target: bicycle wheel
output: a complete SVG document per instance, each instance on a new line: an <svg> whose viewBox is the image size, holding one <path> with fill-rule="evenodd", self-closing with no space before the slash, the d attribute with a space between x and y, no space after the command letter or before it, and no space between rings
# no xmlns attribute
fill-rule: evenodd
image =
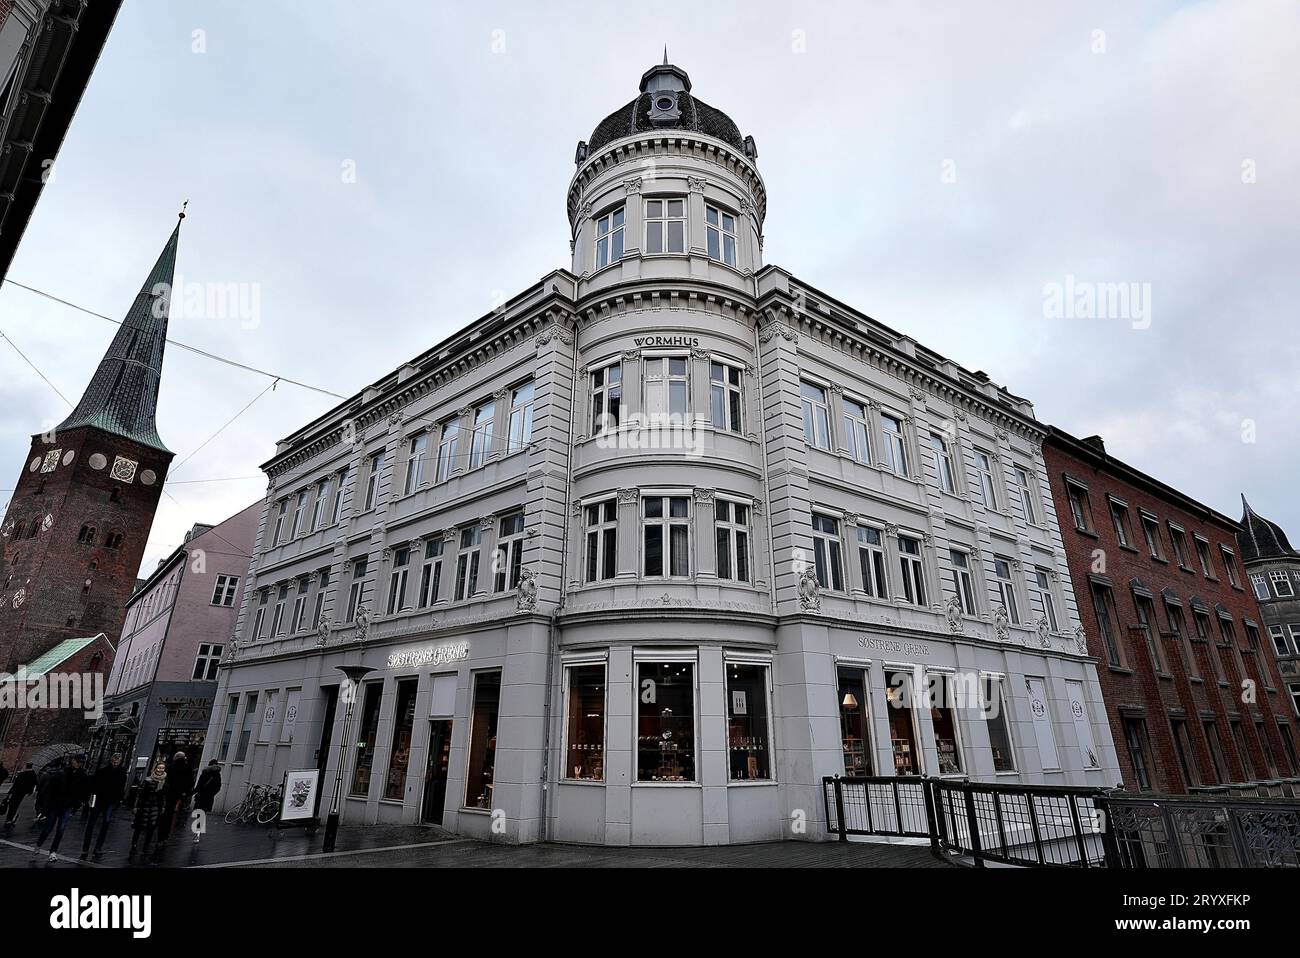
<svg viewBox="0 0 1300 958"><path fill-rule="evenodd" d="M225 815L225 822L228 824L234 824L241 820L244 810L245 802L241 802L230 808Z"/></svg>
<svg viewBox="0 0 1300 958"><path fill-rule="evenodd" d="M280 809L278 801L268 798L259 808L257 812L256 819L259 824L268 824L276 820L279 816Z"/></svg>

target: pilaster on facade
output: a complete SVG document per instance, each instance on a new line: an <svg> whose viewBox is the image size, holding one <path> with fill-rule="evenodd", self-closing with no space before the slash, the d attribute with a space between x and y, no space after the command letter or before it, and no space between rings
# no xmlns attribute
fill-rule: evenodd
<svg viewBox="0 0 1300 958"><path fill-rule="evenodd" d="M525 526L528 532L521 564L535 575L536 599L532 605L538 610L553 610L559 606L566 586L559 556L565 555L570 525L569 481L575 424L575 340L572 314L558 310L552 317L551 335L538 344L534 372L535 405L532 440L529 448L525 503Z"/></svg>

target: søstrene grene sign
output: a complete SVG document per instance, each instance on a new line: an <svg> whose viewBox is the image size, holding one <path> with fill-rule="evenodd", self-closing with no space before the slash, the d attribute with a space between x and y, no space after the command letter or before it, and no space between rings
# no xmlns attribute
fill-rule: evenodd
<svg viewBox="0 0 1300 958"><path fill-rule="evenodd" d="M466 660L469 656L469 643L465 641L456 642L395 651L388 656L387 663L389 667L422 667L428 665L441 665Z"/></svg>

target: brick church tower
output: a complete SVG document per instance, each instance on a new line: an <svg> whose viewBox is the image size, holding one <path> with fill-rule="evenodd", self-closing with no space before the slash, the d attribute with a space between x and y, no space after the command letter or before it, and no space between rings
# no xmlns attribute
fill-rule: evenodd
<svg viewBox="0 0 1300 958"><path fill-rule="evenodd" d="M24 665L28 675L109 672L123 623L125 604L132 592L172 456L157 433L155 417L180 225L179 221L73 412L51 432L34 435L0 531L0 671L11 674ZM80 710L0 708L0 757L10 769L49 757L62 744L84 742L87 722Z"/></svg>

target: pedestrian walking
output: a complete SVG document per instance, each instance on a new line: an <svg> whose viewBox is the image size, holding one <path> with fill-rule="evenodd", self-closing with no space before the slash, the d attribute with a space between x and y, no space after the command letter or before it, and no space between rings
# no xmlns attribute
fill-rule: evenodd
<svg viewBox="0 0 1300 958"><path fill-rule="evenodd" d="M109 764L98 769L91 778L89 804L82 844L81 858L85 859L89 853L96 822L100 821L99 835L95 842L94 855L97 860L101 856L106 837L116 809L123 800L126 788L127 774L120 752L111 756Z"/></svg>
<svg viewBox="0 0 1300 958"><path fill-rule="evenodd" d="M37 856L46 838L53 834L48 862L57 860L57 852L68 822L73 812L87 798L89 781L82 766L83 756L74 755L68 768L57 766L47 775L42 788L42 808L45 818L33 852L33 859Z"/></svg>
<svg viewBox="0 0 1300 958"><path fill-rule="evenodd" d="M4 823L9 826L14 824L21 805L28 795L32 794L37 788L38 776L31 762L27 762L23 770L15 775L7 801L8 806Z"/></svg>
<svg viewBox="0 0 1300 958"><path fill-rule="evenodd" d="M167 841L178 817L182 815L194 786L194 772L187 756L183 751L177 751L167 765L167 777L165 790L166 802L162 818L159 823L159 841Z"/></svg>
<svg viewBox="0 0 1300 958"><path fill-rule="evenodd" d="M219 763L216 759L212 759L200 775L195 788L195 808L208 814L212 812L216 796L220 791L222 783ZM200 834L196 832L194 839L196 843L200 840Z"/></svg>
<svg viewBox="0 0 1300 958"><path fill-rule="evenodd" d="M165 800L165 789L167 778L166 763L159 761L148 776L140 783L137 794L130 851L131 856L135 852L139 838L143 832L143 851L147 854L155 833Z"/></svg>

